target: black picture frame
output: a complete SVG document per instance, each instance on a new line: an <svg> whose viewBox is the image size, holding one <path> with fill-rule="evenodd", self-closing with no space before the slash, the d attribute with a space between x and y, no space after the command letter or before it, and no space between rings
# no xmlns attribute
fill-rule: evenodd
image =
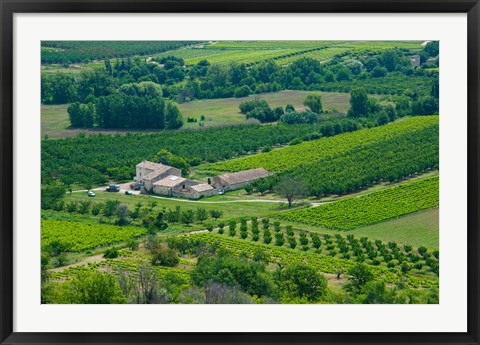
<svg viewBox="0 0 480 345"><path fill-rule="evenodd" d="M0 66L1 141L0 204L0 340L2 344L199 344L235 343L240 344L270 344L274 343L291 344L369 344L377 343L414 344L479 344L479 251L480 245L478 232L480 215L478 207L479 185L479 101L480 96L479 79L479 59L480 5L478 0L405 0L401 1L371 0L283 0L230 0L143 0L139 1L127 0L78 0L74 1L60 0L0 0L1 19ZM253 12L264 13L464 13L468 16L468 189L468 331L464 333L17 333L13 332L13 229L13 182L15 177L13 167L13 17L15 13L101 13L226 13L230 12L245 13Z"/></svg>

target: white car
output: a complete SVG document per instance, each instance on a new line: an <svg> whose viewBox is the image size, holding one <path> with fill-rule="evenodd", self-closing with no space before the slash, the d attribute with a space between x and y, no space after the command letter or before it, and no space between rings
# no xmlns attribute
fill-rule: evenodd
<svg viewBox="0 0 480 345"><path fill-rule="evenodd" d="M97 195L92 191L88 191L87 196L90 197L94 197Z"/></svg>

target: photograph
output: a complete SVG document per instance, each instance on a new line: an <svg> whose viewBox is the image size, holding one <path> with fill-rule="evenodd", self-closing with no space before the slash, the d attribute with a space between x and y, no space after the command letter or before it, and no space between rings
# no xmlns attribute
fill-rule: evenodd
<svg viewBox="0 0 480 345"><path fill-rule="evenodd" d="M41 255L34 264L41 267L41 304L440 304L439 211L439 116L440 40L415 40L321 40L87 41L75 40L41 41L40 50L41 102L41 229L33 229L41 238ZM39 182L22 180L33 186Z"/></svg>

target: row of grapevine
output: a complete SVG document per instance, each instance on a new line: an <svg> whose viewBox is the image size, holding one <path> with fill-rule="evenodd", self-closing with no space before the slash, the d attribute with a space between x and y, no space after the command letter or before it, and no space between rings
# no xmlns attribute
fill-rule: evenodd
<svg viewBox="0 0 480 345"><path fill-rule="evenodd" d="M409 182L402 183L396 186L358 197L354 197L323 205L306 209L301 209L279 215L282 219L338 230L351 230L359 227L377 223L411 213L438 206L439 202L439 177L434 177L416 180Z"/></svg>
<svg viewBox="0 0 480 345"><path fill-rule="evenodd" d="M196 43L195 41L42 41L42 49L41 53L42 63L61 63L86 62L93 60L108 58L147 54L155 52L160 52L175 49Z"/></svg>
<svg viewBox="0 0 480 345"><path fill-rule="evenodd" d="M101 261L91 262L86 265L72 266L59 271L51 272L50 275L50 279L55 280L66 280L71 278L79 272L86 270L107 270L117 274L120 271L132 274L138 274L143 267L148 267L156 272L160 279L168 273L173 273L181 277L187 282L189 279L189 270L185 269L162 266L156 266L150 265L150 259L147 255L132 251L128 249L120 249L120 257L113 259L105 259Z"/></svg>
<svg viewBox="0 0 480 345"><path fill-rule="evenodd" d="M367 129L316 140L298 145L243 158L212 164L209 168L224 171L237 171L261 167L267 170L279 173L287 173L305 181L308 186L310 195L319 196L326 194L345 194L379 180L394 181L428 169L437 167L439 160L439 141L438 116L408 118L376 128Z"/></svg>
<svg viewBox="0 0 480 345"><path fill-rule="evenodd" d="M211 164L209 167L214 170L225 171L238 171L260 167L270 171L279 172L287 171L306 162L316 161L322 159L345 155L350 151L376 143L383 143L404 134L414 136L416 132L426 128L437 127L439 121L438 116L423 116L406 118L380 127L365 129L350 133L341 134L333 137L325 138L303 143L295 146L247 157Z"/></svg>
<svg viewBox="0 0 480 345"><path fill-rule="evenodd" d="M148 232L146 228L123 226L125 227L111 225L68 221L48 220L42 219L41 224L41 243L43 248L54 242L60 243L65 249L64 251L77 252L97 247L125 241L145 235Z"/></svg>
<svg viewBox="0 0 480 345"><path fill-rule="evenodd" d="M152 159L160 149L165 149L176 155L184 157L193 165L206 161L212 162L257 150L265 146L270 146L287 143L295 138L319 132L318 126L304 125L290 125L266 126L252 125L234 126L201 130L171 131L153 134L101 135L93 135L84 137L42 140L42 182L48 182L54 175L73 181L93 180L97 182L111 170L118 169L127 171L129 176L133 176L135 172L135 165L145 159Z"/></svg>

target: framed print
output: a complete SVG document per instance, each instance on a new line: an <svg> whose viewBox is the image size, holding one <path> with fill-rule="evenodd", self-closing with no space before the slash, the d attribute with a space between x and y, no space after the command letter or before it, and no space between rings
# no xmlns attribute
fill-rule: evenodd
<svg viewBox="0 0 480 345"><path fill-rule="evenodd" d="M1 328L1 344L78 343L170 344L177 343L437 343L478 344L478 83L478 1L452 2L447 1L401 2L374 1L250 2L241 1L141 2L34 2L2 1L1 80L2 125Z"/></svg>

